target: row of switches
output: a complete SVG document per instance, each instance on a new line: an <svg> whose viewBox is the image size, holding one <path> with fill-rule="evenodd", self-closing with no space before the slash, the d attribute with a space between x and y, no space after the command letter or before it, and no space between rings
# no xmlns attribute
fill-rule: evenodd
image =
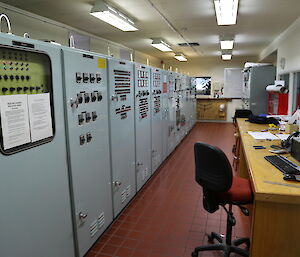
<svg viewBox="0 0 300 257"><path fill-rule="evenodd" d="M79 141L80 145L85 145L83 144L87 143L91 142L92 138L93 138L91 134L92 133L86 133L85 135L83 134L79 136Z"/></svg>
<svg viewBox="0 0 300 257"><path fill-rule="evenodd" d="M84 121L87 123L89 123L92 119L92 121L96 121L96 120L98 116L96 112L96 111L91 112L93 113L85 112L84 112L78 115L78 124L81 125L85 122Z"/></svg>
<svg viewBox="0 0 300 257"><path fill-rule="evenodd" d="M96 74L90 73L91 74L87 73L76 72L76 82L78 83L82 83L80 82L86 83L90 82L91 83L100 83L102 79L101 76L101 74L97 73Z"/></svg>

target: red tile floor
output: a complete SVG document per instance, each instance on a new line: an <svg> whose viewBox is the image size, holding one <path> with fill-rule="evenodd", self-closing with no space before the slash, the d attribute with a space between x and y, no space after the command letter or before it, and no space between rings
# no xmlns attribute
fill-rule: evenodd
<svg viewBox="0 0 300 257"><path fill-rule="evenodd" d="M211 215L202 208L202 192L200 187L194 180L194 169L193 144L197 141L203 141L220 147L226 154L231 162L232 158L231 148L234 143L234 128L232 124L218 123L199 123L193 129L163 164L127 207L100 238L86 255L86 257L190 257L193 250L196 246L207 244L206 233L213 231L225 234L226 228L226 213L221 209ZM235 209L235 215L237 223L234 228L233 237L249 236L250 226L249 218L241 214L239 210ZM199 253L199 256L223 256L217 252Z"/></svg>

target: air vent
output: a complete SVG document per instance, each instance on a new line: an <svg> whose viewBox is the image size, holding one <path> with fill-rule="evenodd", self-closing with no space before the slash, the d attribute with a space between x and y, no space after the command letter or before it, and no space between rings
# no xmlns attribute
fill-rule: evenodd
<svg viewBox="0 0 300 257"><path fill-rule="evenodd" d="M128 185L126 189L126 197L129 197L131 194L131 185Z"/></svg>
<svg viewBox="0 0 300 257"><path fill-rule="evenodd" d="M95 236L94 235L97 233L98 229L98 223L96 219L90 226L90 234L91 238Z"/></svg>
<svg viewBox="0 0 300 257"><path fill-rule="evenodd" d="M126 200L126 196L127 190L125 190L121 192L121 201L123 204Z"/></svg>
<svg viewBox="0 0 300 257"><path fill-rule="evenodd" d="M98 220L98 228L100 229L105 223L105 221L104 212L103 212L99 215Z"/></svg>
<svg viewBox="0 0 300 257"><path fill-rule="evenodd" d="M192 42L188 43L179 43L178 45L182 47L197 46L199 46L199 43L195 42Z"/></svg>

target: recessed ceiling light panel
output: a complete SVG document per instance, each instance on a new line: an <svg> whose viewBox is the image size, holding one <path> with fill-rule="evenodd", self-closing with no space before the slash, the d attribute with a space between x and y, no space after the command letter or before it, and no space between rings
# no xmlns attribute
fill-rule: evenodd
<svg viewBox="0 0 300 257"><path fill-rule="evenodd" d="M222 50L233 49L233 47L234 41L232 40L222 40L220 41L221 47Z"/></svg>
<svg viewBox="0 0 300 257"><path fill-rule="evenodd" d="M214 0L215 9L217 20L217 24L220 25L231 25L236 24L237 19L237 15L238 7L239 0Z"/></svg>

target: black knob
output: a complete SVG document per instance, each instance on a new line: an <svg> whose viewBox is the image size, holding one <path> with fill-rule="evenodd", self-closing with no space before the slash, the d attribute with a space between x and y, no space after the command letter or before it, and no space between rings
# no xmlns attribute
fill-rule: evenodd
<svg viewBox="0 0 300 257"><path fill-rule="evenodd" d="M3 94L4 93L9 89L5 87L3 88L2 89Z"/></svg>
<svg viewBox="0 0 300 257"><path fill-rule="evenodd" d="M92 102L94 102L98 99L97 98L94 94L92 97Z"/></svg>
<svg viewBox="0 0 300 257"><path fill-rule="evenodd" d="M9 78L7 77L9 76L5 75L3 76L4 80L7 80Z"/></svg>
<svg viewBox="0 0 300 257"><path fill-rule="evenodd" d="M35 88L36 87L30 87L30 91L33 91Z"/></svg>
<svg viewBox="0 0 300 257"><path fill-rule="evenodd" d="M10 90L12 92L16 90L16 89L11 87Z"/></svg>
<svg viewBox="0 0 300 257"><path fill-rule="evenodd" d="M20 78L17 74L15 77L16 80L19 80Z"/></svg>
<svg viewBox="0 0 300 257"><path fill-rule="evenodd" d="M86 115L86 122L89 122L91 120L91 116L90 115Z"/></svg>
<svg viewBox="0 0 300 257"><path fill-rule="evenodd" d="M26 79L25 78L22 74L21 79L22 80Z"/></svg>
<svg viewBox="0 0 300 257"><path fill-rule="evenodd" d="M83 100L83 97L82 96L78 96L78 98L77 99L79 104L82 104Z"/></svg>
<svg viewBox="0 0 300 257"><path fill-rule="evenodd" d="M99 101L101 101L103 97L102 96L101 94L98 94L97 99Z"/></svg>
<svg viewBox="0 0 300 257"><path fill-rule="evenodd" d="M87 142L91 142L92 138L92 135L89 133L86 134Z"/></svg>
<svg viewBox="0 0 300 257"><path fill-rule="evenodd" d="M14 76L12 74L10 77L10 80L13 80L14 78Z"/></svg>
<svg viewBox="0 0 300 257"><path fill-rule="evenodd" d="M94 113L93 111L92 116L93 121L95 121L96 120L98 116L97 115L95 111Z"/></svg>
<svg viewBox="0 0 300 257"><path fill-rule="evenodd" d="M2 80L2 75L0 75L0 80Z"/></svg>
<svg viewBox="0 0 300 257"><path fill-rule="evenodd" d="M85 97L85 103L89 103L90 102L90 98L87 94Z"/></svg>
<svg viewBox="0 0 300 257"><path fill-rule="evenodd" d="M30 78L31 77L27 75L26 78L26 80L29 80Z"/></svg>
<svg viewBox="0 0 300 257"><path fill-rule="evenodd" d="M22 90L26 91L30 88L26 87L23 87L25 88Z"/></svg>
<svg viewBox="0 0 300 257"><path fill-rule="evenodd" d="M22 90L22 88L21 87L17 87L17 90L18 92Z"/></svg>
<svg viewBox="0 0 300 257"><path fill-rule="evenodd" d="M41 87L36 87L36 90L39 90L40 88Z"/></svg>

